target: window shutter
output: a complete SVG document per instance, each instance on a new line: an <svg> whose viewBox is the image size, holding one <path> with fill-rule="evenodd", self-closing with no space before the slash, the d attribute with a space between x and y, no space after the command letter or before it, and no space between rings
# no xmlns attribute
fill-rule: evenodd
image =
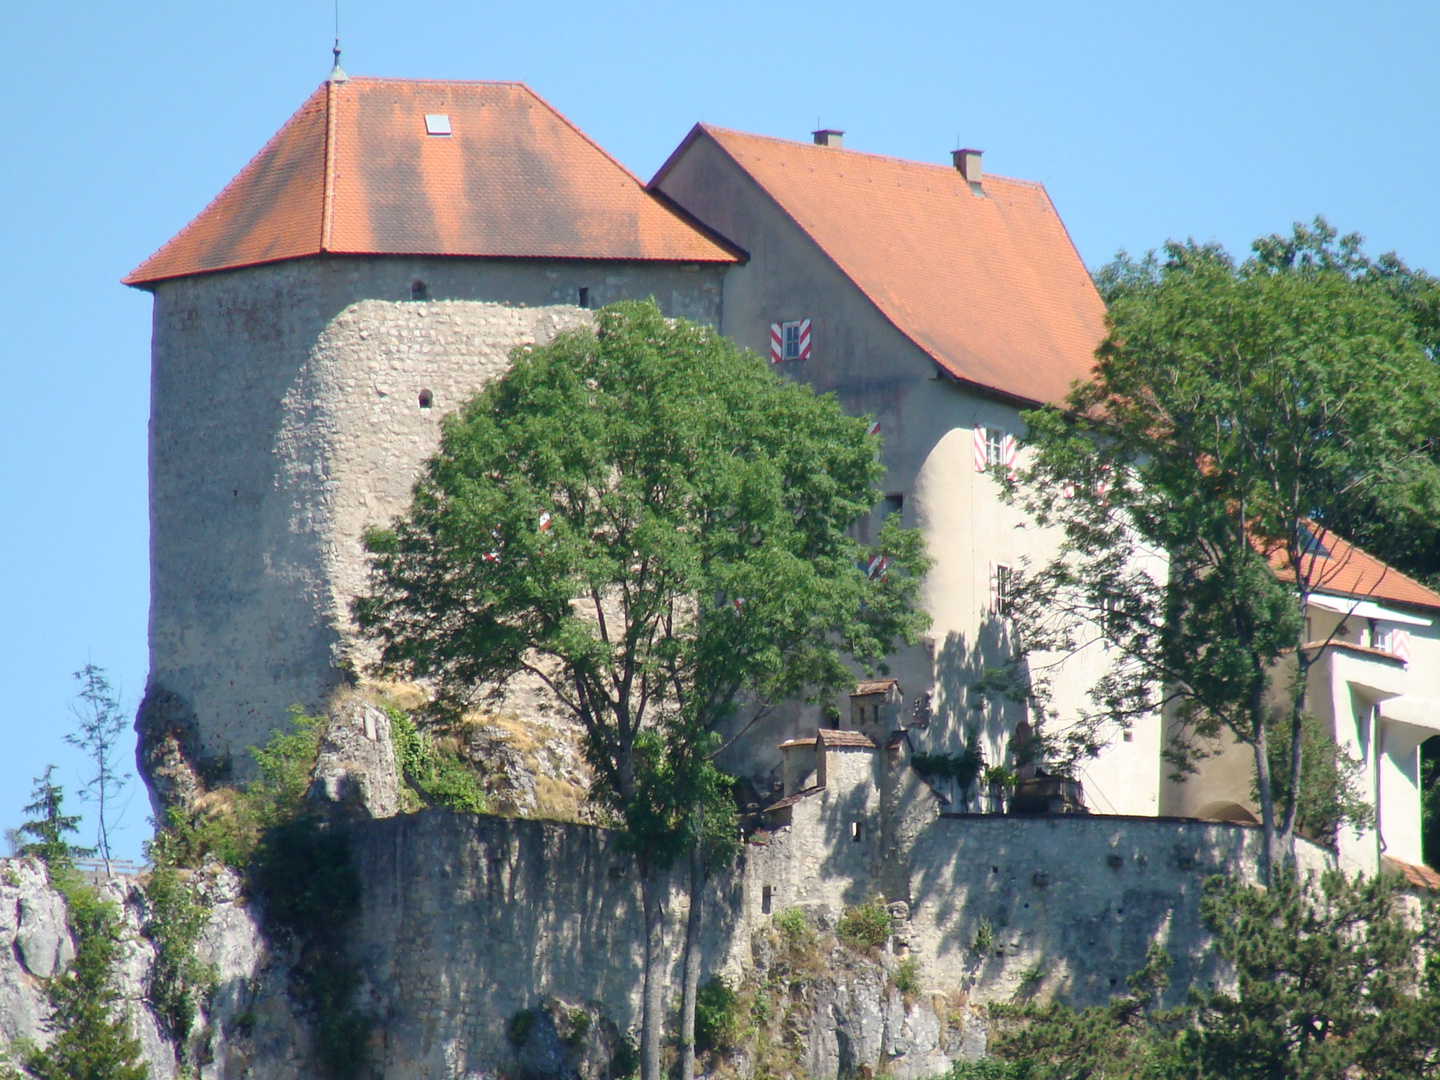
<svg viewBox="0 0 1440 1080"><path fill-rule="evenodd" d="M981 426L976 426L974 430L974 444L973 455L974 469L976 473L985 473L987 453L986 448L987 430Z"/></svg>
<svg viewBox="0 0 1440 1080"><path fill-rule="evenodd" d="M998 615L999 599L998 565L992 560L989 564L989 613Z"/></svg>
<svg viewBox="0 0 1440 1080"><path fill-rule="evenodd" d="M805 319L800 321L799 332L800 338L798 356L799 361L809 360L811 355L811 320Z"/></svg>
<svg viewBox="0 0 1440 1080"><path fill-rule="evenodd" d="M781 323L773 323L770 328L770 358L772 363L780 363L783 358L783 336Z"/></svg>
<svg viewBox="0 0 1440 1080"><path fill-rule="evenodd" d="M1011 480L1015 479L1017 459L1017 440L1014 434L1005 435L1003 446L1003 454L1005 467L1007 471L1007 477Z"/></svg>

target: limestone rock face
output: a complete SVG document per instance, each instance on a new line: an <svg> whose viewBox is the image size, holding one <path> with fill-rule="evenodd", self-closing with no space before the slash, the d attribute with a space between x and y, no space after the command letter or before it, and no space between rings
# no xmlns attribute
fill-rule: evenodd
<svg viewBox="0 0 1440 1080"><path fill-rule="evenodd" d="M137 746L136 755L141 774L145 781L158 819L163 820L164 811L173 806L188 811L205 789L199 755L198 727L193 709L185 699L152 680L148 684L136 718Z"/></svg>
<svg viewBox="0 0 1440 1080"><path fill-rule="evenodd" d="M320 746L309 797L331 805L345 815L381 818L394 816L399 808L398 777L389 717L384 711L357 694L341 701L332 711Z"/></svg>
<svg viewBox="0 0 1440 1080"><path fill-rule="evenodd" d="M623 1046L623 1040L614 1023L595 1004L573 1005L550 995L537 1007L527 1010L514 1019L513 1036L524 1036L515 1049L516 1061L523 1080L602 1080L615 1072L614 1066Z"/></svg>
<svg viewBox="0 0 1440 1080"><path fill-rule="evenodd" d="M18 917L14 940L18 956L28 974L41 978L48 978L64 967L74 956L74 948L66 927L66 906L62 897L51 890L42 865L30 858L12 864L15 869Z"/></svg>

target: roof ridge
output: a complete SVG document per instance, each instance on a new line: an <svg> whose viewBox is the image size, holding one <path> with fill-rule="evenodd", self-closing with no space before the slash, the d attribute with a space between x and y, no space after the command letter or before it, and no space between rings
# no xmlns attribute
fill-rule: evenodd
<svg viewBox="0 0 1440 1080"><path fill-rule="evenodd" d="M789 146L804 150L867 158L895 164L936 170L947 175L961 175L952 167L941 163L925 161L845 147L821 147L804 141L750 132L703 123L696 126L709 133L727 134ZM996 180L1032 189L1044 190L1043 182L1008 176L987 171L984 175L984 182Z"/></svg>
<svg viewBox="0 0 1440 1080"><path fill-rule="evenodd" d="M643 181L580 128L548 101L523 82L517 84L553 113L558 119L582 138L636 183L646 194L650 194Z"/></svg>

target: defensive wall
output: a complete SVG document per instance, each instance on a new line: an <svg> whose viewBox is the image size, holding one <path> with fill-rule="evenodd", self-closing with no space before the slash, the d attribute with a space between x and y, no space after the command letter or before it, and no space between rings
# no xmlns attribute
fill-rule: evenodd
<svg viewBox="0 0 1440 1080"><path fill-rule="evenodd" d="M845 907L878 897L900 913L895 940L918 960L924 992L909 1007L879 1001L876 1038L893 1076L922 1077L943 1069L945 1020L918 1022L937 994L979 1003L1009 999L1022 987L1084 1005L1121 993L1153 942L1164 945L1174 961L1174 986L1222 977L1198 917L1203 881L1217 872L1253 876L1259 853L1258 831L1238 825L1157 818L939 816L915 836L903 866L904 894L885 890L848 840L791 826L744 847L736 864L712 881L705 914L705 968L738 982L757 964L756 934L793 906L832 926ZM356 823L350 834L366 895L353 947L366 975L367 1006L383 1018L385 1076L457 1076L490 1071L510 1058L505 1029L510 1018L550 994L570 1002L601 1001L620 1026L638 1025L642 968L641 914L632 857L618 850L612 834L593 827L432 812ZM687 898L678 877L666 907L671 991L677 994ZM830 1025L864 1046L864 1016L851 1010L827 1017ZM1325 852L1302 844L1302 865L1324 866ZM915 1033L934 1032L929 1045Z"/></svg>

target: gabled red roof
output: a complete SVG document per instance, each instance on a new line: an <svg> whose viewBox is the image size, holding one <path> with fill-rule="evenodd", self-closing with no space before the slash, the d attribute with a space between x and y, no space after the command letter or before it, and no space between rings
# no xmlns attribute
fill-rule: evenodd
<svg viewBox="0 0 1440 1080"><path fill-rule="evenodd" d="M1090 377L1096 348L1104 334L1104 305L1042 185L986 174L981 198L954 168L789 141L698 125L670 161L675 161L695 138L709 137L775 201L901 332L956 378L1028 402L1059 402L1075 381ZM650 183L654 189L669 169L668 163Z"/></svg>
<svg viewBox="0 0 1440 1080"><path fill-rule="evenodd" d="M1306 522L1318 544L1316 552L1304 557L1303 570L1313 591L1376 601L1384 601L1440 610L1440 594L1409 577L1340 537L1312 522ZM1292 577L1283 567L1283 554L1271 553L1271 561L1282 581Z"/></svg>
<svg viewBox="0 0 1440 1080"><path fill-rule="evenodd" d="M526 86L516 83L422 81L359 78L323 84L202 213L124 280L131 285L323 253L572 258L712 262L736 262L736 254L645 190L641 182ZM452 135L427 134L426 114L446 115Z"/></svg>

